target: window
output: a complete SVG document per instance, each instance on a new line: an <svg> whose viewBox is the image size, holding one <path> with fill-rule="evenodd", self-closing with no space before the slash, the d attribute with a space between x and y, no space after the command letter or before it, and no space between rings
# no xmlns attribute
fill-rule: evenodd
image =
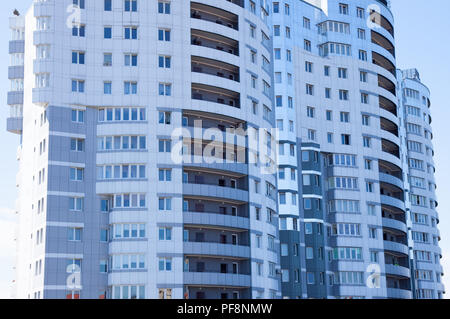
<svg viewBox="0 0 450 319"><path fill-rule="evenodd" d="M327 134L327 142L331 144L333 143L334 138L334 134L329 132Z"/></svg>
<svg viewBox="0 0 450 319"><path fill-rule="evenodd" d="M340 121L344 123L348 123L350 122L349 117L350 119L350 114L347 112L340 112Z"/></svg>
<svg viewBox="0 0 450 319"><path fill-rule="evenodd" d="M112 11L112 0L104 0L104 11Z"/></svg>
<svg viewBox="0 0 450 319"><path fill-rule="evenodd" d="M107 95L111 95L112 93L112 83L108 81L106 82L104 82L104 94Z"/></svg>
<svg viewBox="0 0 450 319"><path fill-rule="evenodd" d="M169 56L159 56L158 59L158 63L160 68L171 68L171 57Z"/></svg>
<svg viewBox="0 0 450 319"><path fill-rule="evenodd" d="M160 199L159 197L158 203L159 211L171 211L172 209L172 198L168 197L161 197Z"/></svg>
<svg viewBox="0 0 450 319"><path fill-rule="evenodd" d="M138 65L138 55L136 54L125 54L124 57L124 65L126 66L130 66L134 67Z"/></svg>
<svg viewBox="0 0 450 319"><path fill-rule="evenodd" d="M338 77L342 79L347 79L347 69L345 68L338 68Z"/></svg>
<svg viewBox="0 0 450 319"><path fill-rule="evenodd" d="M327 165L332 166L353 167L357 167L356 162L356 155L344 154L331 154L328 156L328 160Z"/></svg>
<svg viewBox="0 0 450 319"><path fill-rule="evenodd" d="M130 239L145 238L146 236L145 224L113 224L111 229L112 233L112 238L115 239Z"/></svg>
<svg viewBox="0 0 450 319"><path fill-rule="evenodd" d="M170 153L171 151L171 140L166 140L162 139L158 141L158 151L161 153Z"/></svg>
<svg viewBox="0 0 450 319"><path fill-rule="evenodd" d="M360 82L362 82L367 83L368 81L368 73L364 71L360 71Z"/></svg>
<svg viewBox="0 0 450 319"><path fill-rule="evenodd" d="M307 52L311 52L311 41L304 39L304 50L309 51Z"/></svg>
<svg viewBox="0 0 450 319"><path fill-rule="evenodd" d="M330 110L326 110L326 120L328 121L332 121L332 111Z"/></svg>
<svg viewBox="0 0 450 319"><path fill-rule="evenodd" d="M274 55L276 60L280 60L281 58L281 49L276 48L275 50L274 48Z"/></svg>
<svg viewBox="0 0 450 319"><path fill-rule="evenodd" d="M345 4L340 3L339 6L339 13L344 15L348 15L348 13L349 15L348 6L349 5Z"/></svg>
<svg viewBox="0 0 450 319"><path fill-rule="evenodd" d="M112 27L104 27L104 39L112 39Z"/></svg>
<svg viewBox="0 0 450 319"><path fill-rule="evenodd" d="M73 181L83 181L84 169L80 168L70 168L70 180Z"/></svg>
<svg viewBox="0 0 450 319"><path fill-rule="evenodd" d="M84 139L71 139L70 144L70 150L76 152L83 152L84 150L84 146L85 142Z"/></svg>
<svg viewBox="0 0 450 319"><path fill-rule="evenodd" d="M145 208L146 206L146 196L147 195L143 194L131 193L133 194L115 194L114 197L114 207L117 208Z"/></svg>
<svg viewBox="0 0 450 319"><path fill-rule="evenodd" d="M364 104L369 104L369 95L366 93L361 93L361 103Z"/></svg>
<svg viewBox="0 0 450 319"><path fill-rule="evenodd" d="M72 64L79 64L84 65L85 63L85 52L75 51L73 51L72 54Z"/></svg>
<svg viewBox="0 0 450 319"><path fill-rule="evenodd" d="M83 211L84 203L84 198L78 197L73 197L69 198L69 210L72 211L76 211L78 212Z"/></svg>
<svg viewBox="0 0 450 319"><path fill-rule="evenodd" d="M125 0L125 4L124 9L125 12L137 12L137 0Z"/></svg>
<svg viewBox="0 0 450 319"><path fill-rule="evenodd" d="M170 2L162 1L158 1L158 13L163 14L170 14L171 12L171 6Z"/></svg>
<svg viewBox="0 0 450 319"><path fill-rule="evenodd" d="M357 17L363 19L365 18L365 9L360 7L357 7Z"/></svg>
<svg viewBox="0 0 450 319"><path fill-rule="evenodd" d="M315 118L315 108L313 107L308 106L307 109L307 116L311 118Z"/></svg>
<svg viewBox="0 0 450 319"><path fill-rule="evenodd" d="M305 61L305 71L309 73L312 73L313 71L313 63L311 62Z"/></svg>
<svg viewBox="0 0 450 319"><path fill-rule="evenodd" d="M358 28L357 35L358 33L358 38L361 39L365 40L366 38L365 30L363 29Z"/></svg>
<svg viewBox="0 0 450 319"><path fill-rule="evenodd" d="M311 29L311 22L309 18L303 17L303 27L306 29Z"/></svg>
<svg viewBox="0 0 450 319"><path fill-rule="evenodd" d="M71 241L81 241L82 229L80 228L69 228L68 231L68 240Z"/></svg>
<svg viewBox="0 0 450 319"><path fill-rule="evenodd" d="M331 213L360 213L360 208L359 201L349 200L333 200L328 202L328 212Z"/></svg>
<svg viewBox="0 0 450 319"><path fill-rule="evenodd" d="M361 248L349 247L337 247L339 248L334 248L333 253L333 258L336 260L362 260L362 252Z"/></svg>
<svg viewBox="0 0 450 319"><path fill-rule="evenodd" d="M112 54L110 53L104 53L103 66L108 67L112 66Z"/></svg>
<svg viewBox="0 0 450 319"><path fill-rule="evenodd" d="M170 169L159 169L159 181L171 181L172 179L172 170Z"/></svg>
<svg viewBox="0 0 450 319"><path fill-rule="evenodd" d="M159 83L159 95L162 96L171 96L172 94L172 85L169 83Z"/></svg>
<svg viewBox="0 0 450 319"><path fill-rule="evenodd" d="M158 32L158 39L159 41L163 41L170 42L171 40L171 30L167 29L159 29Z"/></svg>
<svg viewBox="0 0 450 319"><path fill-rule="evenodd" d="M359 50L359 60L363 61L367 61L368 60L367 53L367 52L363 50Z"/></svg>
<svg viewBox="0 0 450 319"><path fill-rule="evenodd" d="M172 228L168 227L163 227L159 228L159 240L162 241L171 241L172 239Z"/></svg>
<svg viewBox="0 0 450 319"><path fill-rule="evenodd" d="M124 95L135 95L137 94L138 86L137 82L133 82L128 81L124 82Z"/></svg>
<svg viewBox="0 0 450 319"><path fill-rule="evenodd" d="M138 30L137 27L124 27L124 39L137 39Z"/></svg>
<svg viewBox="0 0 450 319"><path fill-rule="evenodd" d="M72 92L80 93L84 93L85 91L85 81L83 80L72 80Z"/></svg>
<svg viewBox="0 0 450 319"><path fill-rule="evenodd" d="M72 110L72 113L71 118L72 122L77 123L84 123L85 111L83 110Z"/></svg>
<svg viewBox="0 0 450 319"><path fill-rule="evenodd" d="M72 28L72 36L79 37L85 37L85 32L86 28L85 25L74 25Z"/></svg>
<svg viewBox="0 0 450 319"><path fill-rule="evenodd" d="M325 98L330 99L331 99L331 88L325 88Z"/></svg>
<svg viewBox="0 0 450 319"><path fill-rule="evenodd" d="M366 182L366 192L369 193L373 193L374 191L374 183L372 182Z"/></svg>
<svg viewBox="0 0 450 319"><path fill-rule="evenodd" d="M369 137L363 137L363 146L366 148L371 148L371 138Z"/></svg>
<svg viewBox="0 0 450 319"><path fill-rule="evenodd" d="M348 91L346 90L339 90L339 99L341 100L345 100L346 102L349 98Z"/></svg>
<svg viewBox="0 0 450 319"><path fill-rule="evenodd" d="M361 236L360 225L361 224L343 223L332 224L332 235L337 236L335 235L344 236L357 237Z"/></svg>
<svg viewBox="0 0 450 319"><path fill-rule="evenodd" d="M324 76L330 76L330 67L328 66L324 66Z"/></svg>
<svg viewBox="0 0 450 319"><path fill-rule="evenodd" d="M332 177L328 179L329 188L332 189L338 189L357 190L358 188L358 179L353 177Z"/></svg>
<svg viewBox="0 0 450 319"><path fill-rule="evenodd" d="M314 86L310 84L306 84L306 94L309 95L314 95Z"/></svg>
<svg viewBox="0 0 450 319"><path fill-rule="evenodd" d="M159 258L159 260L158 267L159 271L172 271L172 258Z"/></svg>
<svg viewBox="0 0 450 319"><path fill-rule="evenodd" d="M341 139L342 145L350 145L351 139L350 135L346 134L341 134Z"/></svg>
<svg viewBox="0 0 450 319"><path fill-rule="evenodd" d="M370 116L366 115L362 115L362 125L365 126L370 126Z"/></svg>

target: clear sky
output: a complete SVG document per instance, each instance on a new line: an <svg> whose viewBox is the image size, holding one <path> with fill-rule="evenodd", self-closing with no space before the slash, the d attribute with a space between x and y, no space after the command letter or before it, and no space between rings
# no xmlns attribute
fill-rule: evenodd
<svg viewBox="0 0 450 319"><path fill-rule="evenodd" d="M447 33L450 28L450 20L447 15L450 10L450 0L392 0L392 9L395 19L396 44L398 68L417 68L420 73L422 82L430 88L431 92L435 154L436 176L438 186L437 193L439 205L441 240L440 244L444 254L443 263L446 275L443 279L449 292L446 297L450 299L450 167L449 163L450 159L450 102L447 95L450 91L450 44ZM0 180L0 298L8 298L10 294L10 284L13 279L13 273L12 269L15 251L13 239L14 217L11 210L14 206L16 193L15 178L17 171L16 153L18 142L18 136L6 132L6 119L10 110L6 104L6 94L10 86L7 76L7 70L9 62L8 49L8 43L10 36L8 25L8 19L15 7L24 14L32 2L31 0L16 0L12 2L4 1L0 13L0 99L2 107L0 107L0 139L3 149L0 158L0 166L4 169Z"/></svg>

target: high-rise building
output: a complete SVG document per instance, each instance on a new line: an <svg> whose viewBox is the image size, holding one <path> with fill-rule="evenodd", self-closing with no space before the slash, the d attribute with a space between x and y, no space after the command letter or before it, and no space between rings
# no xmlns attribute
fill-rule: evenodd
<svg viewBox="0 0 450 319"><path fill-rule="evenodd" d="M289 298L441 298L444 289L440 281L441 274L438 223L434 191L435 187L429 111L429 93L414 71L397 72L393 18L387 1L350 1L327 0L323 1L275 1L272 6L276 126L279 130L278 182L280 226L282 296Z"/></svg>
<svg viewBox="0 0 450 319"><path fill-rule="evenodd" d="M435 188L429 90L421 83L417 70L397 70L393 16L386 0L191 0L38 0L25 15L10 18L12 37L8 50L11 55L8 131L21 135L17 155L19 161L17 213L19 217L18 248L14 296L18 298L101 298L124 299L149 298L173 299L232 298L443 298L440 239Z"/></svg>
<svg viewBox="0 0 450 319"><path fill-rule="evenodd" d="M276 193L276 173L264 174L258 162L250 165L251 145L233 133L242 130L262 131L273 127L270 24L268 7L239 0L225 1L49 0L34 1L26 15L11 18L13 37L9 48L14 62L9 74L13 86L7 98L12 111L7 130L22 135L19 150L20 171L18 175L19 195L17 210L20 219L16 287L16 298L274 298L280 297L278 274L278 229ZM209 149L212 140L218 148Z"/></svg>

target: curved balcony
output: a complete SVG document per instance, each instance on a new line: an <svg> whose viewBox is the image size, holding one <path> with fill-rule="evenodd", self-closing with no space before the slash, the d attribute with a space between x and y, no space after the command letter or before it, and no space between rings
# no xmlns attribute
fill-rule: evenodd
<svg viewBox="0 0 450 319"><path fill-rule="evenodd" d="M240 71L239 67L220 61L203 57L195 56L191 56L191 68L192 72L213 75L222 78L228 79L233 81L240 82L240 78L239 77Z"/></svg>
<svg viewBox="0 0 450 319"><path fill-rule="evenodd" d="M373 30L371 30L371 42L381 47L387 51L395 58L395 48L391 41L385 37L381 34Z"/></svg>
<svg viewBox="0 0 450 319"><path fill-rule="evenodd" d="M399 159L400 159L400 149L398 145L386 139L382 139L382 151L384 152L392 155Z"/></svg>
<svg viewBox="0 0 450 319"><path fill-rule="evenodd" d="M401 189L403 189L403 181L400 179L398 177L382 173L379 173L379 178L380 182L387 183L395 186Z"/></svg>
<svg viewBox="0 0 450 319"><path fill-rule="evenodd" d="M22 91L9 91L7 94L7 104L10 105L14 105L23 104L24 96L24 92Z"/></svg>
<svg viewBox="0 0 450 319"><path fill-rule="evenodd" d="M410 270L409 268L397 265L390 264L386 264L385 266L385 270L386 274L389 274L401 277L410 278L411 274Z"/></svg>
<svg viewBox="0 0 450 319"><path fill-rule="evenodd" d="M225 10L215 7L200 3L195 2L191 2L191 18L195 19L199 19L205 21L207 21L221 25L231 28L235 30L239 30L239 17L235 14Z"/></svg>
<svg viewBox="0 0 450 319"><path fill-rule="evenodd" d="M240 229L244 229L248 230L250 227L250 222L248 218L236 216L227 215L223 215L216 213L189 212L188 212L183 212L183 223L186 225L198 225L217 226L225 228Z"/></svg>
<svg viewBox="0 0 450 319"><path fill-rule="evenodd" d="M387 296L388 298L397 299L412 299L412 293L410 290L391 288L387 288Z"/></svg>
<svg viewBox="0 0 450 319"><path fill-rule="evenodd" d="M183 272L183 281L185 285L196 286L219 287L224 287L245 288L251 286L251 275L231 274L215 273L193 272Z"/></svg>
<svg viewBox="0 0 450 319"><path fill-rule="evenodd" d="M8 79L23 79L24 77L24 67L23 65L20 65L16 66L9 66L8 69Z"/></svg>
<svg viewBox="0 0 450 319"><path fill-rule="evenodd" d="M199 100L211 102L226 105L237 108L240 108L240 93L226 89L198 83L192 83L192 100Z"/></svg>
<svg viewBox="0 0 450 319"><path fill-rule="evenodd" d="M381 204L391 206L399 209L403 211L405 211L405 205L404 201L401 200L396 198L384 195L380 195Z"/></svg>
<svg viewBox="0 0 450 319"><path fill-rule="evenodd" d="M405 255L408 255L409 251L409 250L408 246L404 244L391 241L384 240L383 242L384 250L390 251L398 253Z"/></svg>
<svg viewBox="0 0 450 319"><path fill-rule="evenodd" d="M232 258L237 259L246 259L250 258L250 246L241 246L228 244L224 244L203 242L183 242L183 251L185 256L220 256Z"/></svg>
<svg viewBox="0 0 450 319"><path fill-rule="evenodd" d="M402 232L407 233L407 227L405 223L394 219L386 218L382 218L382 226L385 228L389 228L401 231Z"/></svg>
<svg viewBox="0 0 450 319"><path fill-rule="evenodd" d="M370 17L372 22L378 25L385 30L394 37L394 28L391 22L385 17L379 13L375 11L372 11ZM387 7L387 1L385 0L377 0L382 3Z"/></svg>
<svg viewBox="0 0 450 319"><path fill-rule="evenodd" d="M387 78L380 74L378 74L378 86L384 89L389 92L394 96L396 96L396 84Z"/></svg>
<svg viewBox="0 0 450 319"><path fill-rule="evenodd" d="M236 189L228 187L224 187L212 185L196 184L183 184L183 194L194 197L211 198L217 198L228 199L240 203L244 203L248 202L249 195L248 191ZM201 194L201 196L198 195Z"/></svg>
<svg viewBox="0 0 450 319"><path fill-rule="evenodd" d="M394 64L388 59L380 54L376 52L372 51L372 63L386 70L396 77L396 68Z"/></svg>
<svg viewBox="0 0 450 319"><path fill-rule="evenodd" d="M382 110L383 109L397 117L398 112L397 111L397 105L393 102L385 97L384 97L380 95L379 98L379 106Z"/></svg>
<svg viewBox="0 0 450 319"><path fill-rule="evenodd" d="M9 54L20 53L24 53L25 41L23 40L12 40L10 41L9 42Z"/></svg>
<svg viewBox="0 0 450 319"><path fill-rule="evenodd" d="M205 47L214 49L220 51L226 52L233 55L239 56L239 42L231 38L223 36L219 34L205 31L196 29L191 29L191 44L193 45Z"/></svg>

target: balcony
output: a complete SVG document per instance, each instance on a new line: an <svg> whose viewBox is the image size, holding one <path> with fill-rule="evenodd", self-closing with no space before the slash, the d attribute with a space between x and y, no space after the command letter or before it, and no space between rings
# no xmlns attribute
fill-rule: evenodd
<svg viewBox="0 0 450 319"><path fill-rule="evenodd" d="M378 75L378 86L386 90L392 94L392 95L396 96L396 85L391 81L385 77L379 74Z"/></svg>
<svg viewBox="0 0 450 319"><path fill-rule="evenodd" d="M383 56L373 51L372 52L372 63L383 68L392 74L396 77L396 68L394 64L389 60Z"/></svg>
<svg viewBox="0 0 450 319"><path fill-rule="evenodd" d="M205 286L210 287L222 287L245 288L251 286L251 279L250 275L231 274L215 273L189 272L185 272L183 275L183 281L185 285Z"/></svg>
<svg viewBox="0 0 450 319"><path fill-rule="evenodd" d="M384 49L390 53L395 59L395 48L391 41L379 33L373 30L371 30L371 39L372 43L376 44Z"/></svg>
<svg viewBox="0 0 450 319"><path fill-rule="evenodd" d="M239 75L240 71L239 67L234 66L234 65L211 59L195 56L191 56L191 68L192 72L194 72L212 75L238 82L240 82L240 77Z"/></svg>
<svg viewBox="0 0 450 319"><path fill-rule="evenodd" d="M239 20L238 16L230 12L214 7L199 3L191 2L191 18L195 19L199 19L226 26L235 30L239 30Z"/></svg>
<svg viewBox="0 0 450 319"><path fill-rule="evenodd" d="M198 194L202 194L199 198L216 198L227 199L241 204L248 201L248 191L236 189L228 187L223 187L214 185L194 184L183 184L183 194L188 195L194 196L198 196Z"/></svg>
<svg viewBox="0 0 450 319"><path fill-rule="evenodd" d="M246 175L234 174L231 172L218 171L210 169L206 169L191 167L185 167L183 173L183 183L187 184L208 185L218 186L221 187L241 190L248 191L248 184Z"/></svg>
<svg viewBox="0 0 450 319"><path fill-rule="evenodd" d="M397 105L388 99L380 95L379 98L379 107L391 113L397 117Z"/></svg>
<svg viewBox="0 0 450 319"><path fill-rule="evenodd" d="M239 42L230 38L217 34L200 30L192 29L191 32L191 44L194 45L201 46L221 51L238 56L239 56Z"/></svg>
<svg viewBox="0 0 450 319"><path fill-rule="evenodd" d="M246 259L250 258L250 246L242 246L226 244L212 243L207 243L203 242L199 243L195 242L183 242L183 251L186 256L208 256L212 257L216 256L227 257L235 259Z"/></svg>
<svg viewBox="0 0 450 319"><path fill-rule="evenodd" d="M380 117L380 128L383 130L388 132L392 134L396 137L399 137L399 130L397 124L383 117Z"/></svg>
<svg viewBox="0 0 450 319"><path fill-rule="evenodd" d="M218 213L202 212L183 212L183 223L186 225L203 225L208 227L212 226L224 228L244 229L248 230L250 226L250 222L248 218L231 215L226 215Z"/></svg>
<svg viewBox="0 0 450 319"><path fill-rule="evenodd" d="M402 243L398 243L398 242L384 240L383 242L384 250L386 251L390 251L404 255L408 256L409 252L409 249L407 245Z"/></svg>
<svg viewBox="0 0 450 319"><path fill-rule="evenodd" d="M388 274L400 277L406 278L410 278L411 274L410 269L406 267L401 266L392 264L386 264L385 266L385 270L386 274Z"/></svg>
<svg viewBox="0 0 450 319"><path fill-rule="evenodd" d="M412 292L409 290L402 289L390 288L388 286L387 291L387 297L393 299L412 299Z"/></svg>
<svg viewBox="0 0 450 319"><path fill-rule="evenodd" d="M198 100L216 103L233 107L240 108L240 93L225 89L217 87L206 85L204 84L192 83L192 100Z"/></svg>
<svg viewBox="0 0 450 319"><path fill-rule="evenodd" d="M23 130L23 118L21 117L11 117L7 118L7 131L14 134L21 134Z"/></svg>
<svg viewBox="0 0 450 319"><path fill-rule="evenodd" d="M405 233L407 232L407 228L405 223L401 221L399 221L395 219L386 218L382 218L382 224L383 228L388 228L393 229L404 232Z"/></svg>
<svg viewBox="0 0 450 319"><path fill-rule="evenodd" d="M403 173L401 168L396 165L386 161L380 160L378 161L379 165L379 171L381 176L382 173L383 177L388 178L386 175L396 178L402 182L403 182ZM395 186L398 183L394 183Z"/></svg>
<svg viewBox="0 0 450 319"><path fill-rule="evenodd" d="M371 21L384 29L392 35L393 38L394 36L394 28L388 19L387 19L382 15L379 13L375 11L372 11L370 15ZM385 0L379 0L377 1L381 2L387 6L387 1Z"/></svg>
<svg viewBox="0 0 450 319"><path fill-rule="evenodd" d="M392 142L385 139L382 139L382 151L386 153L388 153L400 159L400 150L398 145Z"/></svg>

